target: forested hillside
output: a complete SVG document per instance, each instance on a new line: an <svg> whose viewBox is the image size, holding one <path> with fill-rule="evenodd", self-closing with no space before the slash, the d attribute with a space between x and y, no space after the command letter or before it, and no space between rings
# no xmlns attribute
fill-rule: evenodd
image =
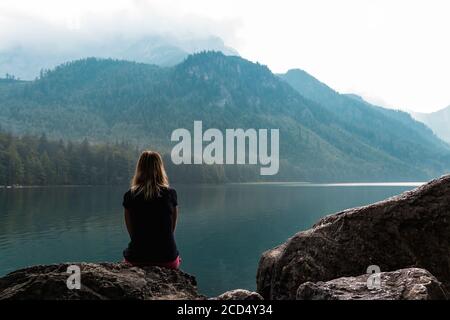
<svg viewBox="0 0 450 320"><path fill-rule="evenodd" d="M123 61L88 59L68 63L41 74L39 80L27 82L12 79L0 82L0 125L7 131L17 135L46 133L49 138L82 141L86 138L94 144L126 140L140 148L152 148L168 154L173 146L170 136L174 129L181 128L192 130L194 120L202 120L205 129L212 127L223 130L227 128L280 128L280 170L277 176L263 178L277 180L341 181L423 180L442 174L450 169L450 153L448 145L439 140L423 125L379 108L364 106L348 98L336 104L332 93L331 103L325 94L322 100L292 86L275 75L265 66L253 63L239 57L233 57L214 52L207 52L189 56L184 62L173 67L162 68L157 66ZM227 181L260 180L258 167L245 166L241 168L214 168L215 180ZM204 170L198 170L203 173L192 174L192 179L202 181L209 176Z"/></svg>
<svg viewBox="0 0 450 320"><path fill-rule="evenodd" d="M97 144L93 145L86 140L79 142L50 141L45 135L37 136L26 135L22 137L16 137L0 131L0 186L24 185L28 186L45 185L128 185L133 174L136 162L141 150L131 144L123 142L119 143ZM226 167L214 166L192 166L188 168L184 168L173 165L168 154L163 154L171 182L182 183L194 182L198 183L203 182L214 183L227 182L226 174L235 181L248 181L251 177L241 172L245 166L230 166Z"/></svg>
<svg viewBox="0 0 450 320"><path fill-rule="evenodd" d="M279 76L305 97L323 106L335 117L336 123L354 136L366 143L389 155L411 164L420 166L448 168L449 160L449 145L440 139L424 124L413 119L410 114L397 110L387 109L373 105L354 95L340 94L304 71L295 69Z"/></svg>
<svg viewBox="0 0 450 320"><path fill-rule="evenodd" d="M137 150L126 144L113 144L93 146L86 140L80 143L69 143L49 141L45 135L38 137L26 135L20 138L15 137L5 133L0 133L0 185L58 185L123 184L129 181L136 157Z"/></svg>
<svg viewBox="0 0 450 320"><path fill-rule="evenodd" d="M412 113L412 116L419 121L425 124L431 128L435 134L448 143L450 143L450 106L432 113L420 113L418 112Z"/></svg>

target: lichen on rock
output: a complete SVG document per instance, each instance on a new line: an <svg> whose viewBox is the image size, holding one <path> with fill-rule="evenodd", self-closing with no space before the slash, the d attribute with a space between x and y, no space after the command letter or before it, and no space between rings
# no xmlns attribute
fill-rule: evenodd
<svg viewBox="0 0 450 320"><path fill-rule="evenodd" d="M389 272L379 273L380 283L379 287L368 287L367 282L370 275L366 274L355 277L344 277L324 282L307 282L300 285L297 291L296 298L299 300L443 300L448 299L442 285L437 279L426 270L417 268L410 268Z"/></svg>

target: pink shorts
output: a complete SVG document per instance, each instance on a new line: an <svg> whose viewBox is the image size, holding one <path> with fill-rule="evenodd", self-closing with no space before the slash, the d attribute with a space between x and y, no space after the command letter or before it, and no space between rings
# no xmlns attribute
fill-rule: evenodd
<svg viewBox="0 0 450 320"><path fill-rule="evenodd" d="M182 260L181 260L180 256L176 256L178 257L174 260L169 262L160 262L162 263L154 262L148 262L150 263L142 262L133 262L127 261L125 258L124 261L126 263L128 263L134 266L157 266L164 267L172 269L178 269L180 265Z"/></svg>

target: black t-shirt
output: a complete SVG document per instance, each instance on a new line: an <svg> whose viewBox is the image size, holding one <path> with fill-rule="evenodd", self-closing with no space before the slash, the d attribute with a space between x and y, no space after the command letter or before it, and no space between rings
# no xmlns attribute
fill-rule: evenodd
<svg viewBox="0 0 450 320"><path fill-rule="evenodd" d="M130 221L132 233L131 240L127 248L124 252L124 257L131 262L167 262L175 260L178 256L178 252L172 230L172 213L177 204L177 194L175 190L171 188L165 188L161 190L159 197L154 198L146 201L143 193L135 193L130 190L125 193L123 201L123 206L130 211Z"/></svg>

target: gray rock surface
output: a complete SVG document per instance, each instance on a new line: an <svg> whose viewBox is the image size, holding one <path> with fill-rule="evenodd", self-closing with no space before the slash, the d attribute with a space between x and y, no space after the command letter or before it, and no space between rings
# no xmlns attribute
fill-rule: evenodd
<svg viewBox="0 0 450 320"><path fill-rule="evenodd" d="M295 299L300 285L306 282L327 281L342 277L357 276L365 273L368 265L378 265L383 272L413 267L426 269L440 281L448 293L450 285L450 176L445 176L440 179L434 180L414 190L406 192L398 196L367 206L347 210L323 218L309 230L299 232L282 245L263 254L260 260L257 277L257 291L266 299Z"/></svg>
<svg viewBox="0 0 450 320"><path fill-rule="evenodd" d="M171 300L176 299L206 299L198 293L195 277L181 271L157 267L133 267L124 263L101 263L97 264L91 263L73 263L81 267L81 289L68 290L66 282L70 274L66 272L69 264L62 264L35 266L15 271L0 279L0 300L7 299L38 299L61 300L75 299L88 300L99 299L103 300L114 299L148 299L154 300L163 299Z"/></svg>
<svg viewBox="0 0 450 320"><path fill-rule="evenodd" d="M262 296L259 294L255 292L242 289L237 289L229 291L228 291L224 293L219 296L212 299L213 300L245 300L249 301L249 300L253 301L258 300L263 300Z"/></svg>
<svg viewBox="0 0 450 320"><path fill-rule="evenodd" d="M300 285L298 289L296 298L299 300L443 300L447 299L443 286L437 279L426 270L417 268L408 268L390 272L379 273L380 286L368 288L367 281L370 275L366 274L355 277L344 277L325 282L307 282ZM373 276L368 282L373 280Z"/></svg>

